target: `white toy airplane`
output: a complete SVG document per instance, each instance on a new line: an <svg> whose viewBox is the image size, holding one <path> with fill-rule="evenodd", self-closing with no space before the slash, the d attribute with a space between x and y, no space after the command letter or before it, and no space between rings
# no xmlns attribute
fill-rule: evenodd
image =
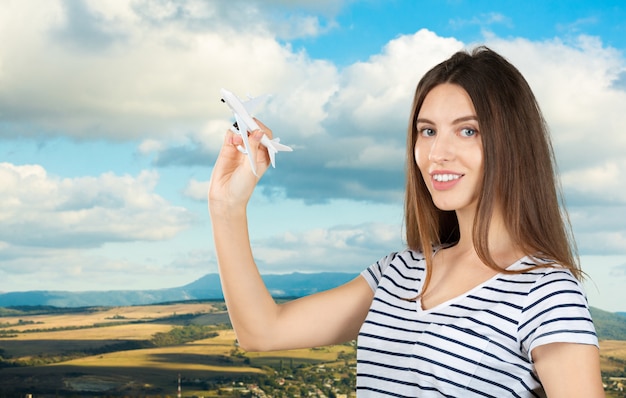
<svg viewBox="0 0 626 398"><path fill-rule="evenodd" d="M256 168L256 161L249 147L248 133L260 128L256 122L249 114L264 100L266 96L262 96L253 98L248 95L248 101L243 102L237 96L225 89L221 89L222 101L227 104L232 111L236 120L233 131L242 137L244 146L238 145L238 150L247 155L254 175L257 175ZM264 134L260 143L266 147L269 155L272 167L275 167L275 154L279 151L292 151L293 149L285 145L279 143L280 139L276 138L271 140Z"/></svg>

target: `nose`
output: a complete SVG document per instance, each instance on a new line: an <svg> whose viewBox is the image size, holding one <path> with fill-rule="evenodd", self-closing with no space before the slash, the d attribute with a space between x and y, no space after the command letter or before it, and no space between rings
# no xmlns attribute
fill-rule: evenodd
<svg viewBox="0 0 626 398"><path fill-rule="evenodd" d="M448 134L440 132L433 138L428 157L430 161L437 163L448 161L453 159L455 155L455 150L453 140L453 134Z"/></svg>

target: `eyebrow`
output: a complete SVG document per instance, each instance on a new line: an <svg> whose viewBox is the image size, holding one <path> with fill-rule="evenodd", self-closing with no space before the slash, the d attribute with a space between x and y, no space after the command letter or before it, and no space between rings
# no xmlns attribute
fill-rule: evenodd
<svg viewBox="0 0 626 398"><path fill-rule="evenodd" d="M470 115L466 116L460 117L454 120L453 120L452 124L458 124L463 122L470 121L470 120L478 122L478 117L475 115ZM424 118L419 118L416 120L416 124L420 123L431 124L435 124L435 123L428 119Z"/></svg>

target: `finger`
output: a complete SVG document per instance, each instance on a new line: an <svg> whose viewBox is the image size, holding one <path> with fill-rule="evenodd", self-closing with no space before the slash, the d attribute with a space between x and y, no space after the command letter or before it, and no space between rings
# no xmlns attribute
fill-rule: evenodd
<svg viewBox="0 0 626 398"><path fill-rule="evenodd" d="M232 144L234 133L232 130L228 129L225 134L224 137L224 146Z"/></svg>
<svg viewBox="0 0 626 398"><path fill-rule="evenodd" d="M222 148L221 148L220 152L229 156L229 157L234 155L234 152L238 152L236 147L241 144L241 137L230 130L227 130L224 136Z"/></svg>
<svg viewBox="0 0 626 398"><path fill-rule="evenodd" d="M239 151L237 147L242 143L241 137L237 134L229 130L224 134L223 144L220 150L214 166L217 175L227 175L233 172L239 165L246 160L246 156Z"/></svg>
<svg viewBox="0 0 626 398"><path fill-rule="evenodd" d="M273 138L273 134L271 129L270 129L260 121L259 120L255 118L255 120L263 132L267 135L269 139L271 139Z"/></svg>

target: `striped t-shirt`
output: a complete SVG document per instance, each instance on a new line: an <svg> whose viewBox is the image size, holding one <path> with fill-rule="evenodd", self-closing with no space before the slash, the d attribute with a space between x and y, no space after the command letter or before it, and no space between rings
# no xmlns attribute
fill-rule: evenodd
<svg viewBox="0 0 626 398"><path fill-rule="evenodd" d="M545 394L533 366L531 354L534 347L555 342L566 342L599 345L582 287L569 271L563 268L543 268L529 270L519 274L499 274L460 296L425 311L418 300L410 300L419 294L424 279L426 262L421 252L406 250L385 257L361 273L376 293L368 315L359 333L357 355L357 397L543 397ZM523 270L537 264L537 260L525 257L509 267L508 270Z"/></svg>

